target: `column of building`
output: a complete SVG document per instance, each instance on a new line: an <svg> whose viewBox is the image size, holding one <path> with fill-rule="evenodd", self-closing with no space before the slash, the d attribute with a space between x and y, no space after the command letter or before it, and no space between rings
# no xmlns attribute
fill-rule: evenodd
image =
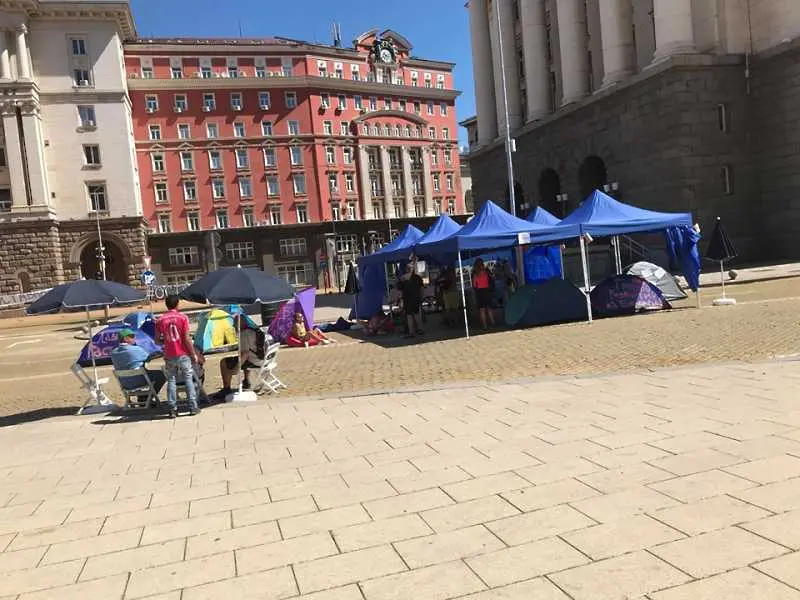
<svg viewBox="0 0 800 600"><path fill-rule="evenodd" d="M392 189L391 174L391 169L388 148L383 145L380 148L380 157L381 173L384 195L384 208L386 217L391 219L394 215L394 205Z"/></svg>
<svg viewBox="0 0 800 600"><path fill-rule="evenodd" d="M607 87L615 84L633 74L635 61L635 46L633 32L633 14L631 0L599 0L599 7L603 56L604 77L602 86Z"/></svg>
<svg viewBox="0 0 800 600"><path fill-rule="evenodd" d="M431 160L430 155L431 151L429 147L422 147L422 154L423 177L424 193L424 214L427 216L437 216L434 209L432 179Z"/></svg>
<svg viewBox="0 0 800 600"><path fill-rule="evenodd" d="M654 16L656 47L654 58L654 63L663 60L674 54L692 53L696 51L693 28L692 7L692 0L654 0Z"/></svg>
<svg viewBox="0 0 800 600"><path fill-rule="evenodd" d="M475 99L477 116L478 144L483 145L489 143L498 136L498 125L496 107L494 76L492 60L492 48L490 39L487 0L469 0L469 15L471 31L474 85L475 91Z"/></svg>
<svg viewBox="0 0 800 600"><path fill-rule="evenodd" d="M562 96L562 106L578 101L588 94L588 54L586 46L586 23L585 4L584 0L556 0L561 66Z"/></svg>
<svg viewBox="0 0 800 600"><path fill-rule="evenodd" d="M522 125L522 115L520 95L520 87L518 63L516 56L514 7L512 2L505 0L492 0L489 5L490 11L489 17L493 65L493 69L496 74L494 79L497 116L499 132L502 136L506 128L506 120L504 100L502 72L505 74L505 96L508 106L508 127L513 131ZM501 70L500 49L501 43L505 68ZM499 10L499 28L497 17Z"/></svg>
<svg viewBox="0 0 800 600"><path fill-rule="evenodd" d="M404 189L405 201L405 212L407 217L416 217L414 205L413 180L411 170L411 163L410 150L406 145L401 148L402 158L402 168Z"/></svg>
<svg viewBox="0 0 800 600"><path fill-rule="evenodd" d="M30 83L19 87L16 97L5 104L2 115L5 138L5 151L10 177L12 201L12 211L16 211L47 210L50 203L50 195L44 151L44 142L41 116L37 100L31 93ZM27 38L28 32L26 25L20 24L14 31L16 69L12 70L7 32L0 30L0 79L13 79L28 82L32 79L32 72Z"/></svg>
<svg viewBox="0 0 800 600"><path fill-rule="evenodd" d="M7 31L0 29L0 79L6 80L11 78L10 58L8 44Z"/></svg>
<svg viewBox="0 0 800 600"><path fill-rule="evenodd" d="M358 159L359 181L360 194L362 206L361 207L361 215L363 219L375 219L372 203L369 169L369 163L367 147L363 145L358 145Z"/></svg>
<svg viewBox="0 0 800 600"><path fill-rule="evenodd" d="M550 112L549 81L546 46L547 42L545 15L545 0L527 0L520 3L520 16L525 74L527 105L527 118L528 122L538 120Z"/></svg>

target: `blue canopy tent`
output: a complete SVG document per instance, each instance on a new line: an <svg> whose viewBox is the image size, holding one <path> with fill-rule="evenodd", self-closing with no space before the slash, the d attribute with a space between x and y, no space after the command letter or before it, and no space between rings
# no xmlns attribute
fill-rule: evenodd
<svg viewBox="0 0 800 600"><path fill-rule="evenodd" d="M400 262L408 259L416 242L425 234L413 225L407 225L405 229L393 240L372 254L358 258L358 265L382 264L392 262Z"/></svg>
<svg viewBox="0 0 800 600"><path fill-rule="evenodd" d="M383 305L383 299L387 283L387 278L385 268L386 263L407 261L416 242L423 237L423 232L412 225L408 225L396 238L372 254L358 258L357 262L359 273L358 277L361 284L361 288L359 294L355 296L354 305L350 313L351 318L357 314L370 319Z"/></svg>
<svg viewBox="0 0 800 600"><path fill-rule="evenodd" d="M587 292L587 302L590 284L585 238L586 234L595 237L614 237L615 255L618 272L621 268L616 236L626 234L659 231L680 231L680 234L667 233L668 251L676 253L672 260L682 266L684 274L691 285L699 280L699 268L696 269L697 262L692 257L696 254L696 243L700 236L692 235L692 218L690 213L665 213L641 209L618 201L596 189L583 203L557 225L557 229L564 228L564 238L577 236L571 235L575 227L579 229L579 239L583 266L584 282ZM592 320L591 308L589 304L589 320ZM692 289L697 290L696 284Z"/></svg>
<svg viewBox="0 0 800 600"><path fill-rule="evenodd" d="M420 256L420 249L438 242L447 238L454 234L462 227L447 214L442 213L426 233L420 238L416 242L413 249L416 256ZM439 257L426 255L426 259L432 259L437 262L445 262Z"/></svg>
<svg viewBox="0 0 800 600"><path fill-rule="evenodd" d="M538 283L555 278L563 278L563 265L561 245L538 246L531 247L524 252L523 262L526 283ZM532 223L547 226L558 225L561 221L545 209L538 206L527 216L526 220Z"/></svg>
<svg viewBox="0 0 800 600"><path fill-rule="evenodd" d="M465 225L453 234L441 240L417 245L414 250L418 256L451 256L457 260L462 280L461 287L467 338L469 338L466 310L466 301L464 290L462 252L473 250L484 250L513 247L521 243L546 243L580 235L579 228L542 225L515 217L501 208L491 201L486 201L479 212Z"/></svg>
<svg viewBox="0 0 800 600"><path fill-rule="evenodd" d="M528 216L526 220L532 223L543 225L556 225L562 221L543 208L538 205Z"/></svg>

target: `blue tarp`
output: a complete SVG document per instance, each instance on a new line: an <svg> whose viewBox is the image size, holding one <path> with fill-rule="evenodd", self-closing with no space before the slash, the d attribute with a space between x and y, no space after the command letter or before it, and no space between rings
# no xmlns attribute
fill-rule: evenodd
<svg viewBox="0 0 800 600"><path fill-rule="evenodd" d="M389 262L400 262L408 259L416 242L423 236L423 232L412 225L408 225L396 238L377 251L369 255L361 257L357 261L359 266L366 265L381 264Z"/></svg>
<svg viewBox="0 0 800 600"><path fill-rule="evenodd" d="M691 213L665 213L646 210L622 203L596 189L579 207L561 221L557 228L564 228L565 234L562 239L577 236L571 235L573 227L580 227L580 233L588 233L595 237L601 237L662 230L674 226L692 226Z"/></svg>
<svg viewBox="0 0 800 600"><path fill-rule="evenodd" d="M361 288L359 294L355 296L354 303L349 316L350 319L358 318L363 320L367 320L376 314L378 310L382 308L384 296L386 289L386 274L384 264L362 264L359 260L359 279Z"/></svg>
<svg viewBox="0 0 800 600"><path fill-rule="evenodd" d="M561 257L561 249L560 245L549 245L547 246L539 246L527 249L524 254L525 278L525 282L529 284L533 284L556 278L562 278Z"/></svg>
<svg viewBox="0 0 800 600"><path fill-rule="evenodd" d="M684 226L668 228L665 232L670 269L673 273L681 272L684 276L690 289L696 292L699 287L699 278L701 267L701 263L698 243L701 237L692 227Z"/></svg>
<svg viewBox="0 0 800 600"><path fill-rule="evenodd" d="M549 226L553 225L557 225L562 221L540 206L537 206L528 216L526 220L532 223L536 224Z"/></svg>
<svg viewBox="0 0 800 600"><path fill-rule="evenodd" d="M486 201L477 215L454 234L440 241L417 246L416 251L421 255L452 255L465 250L481 250L511 247L518 244L518 233L529 233L531 244L550 242L580 235L579 227L544 226L515 217L501 208L491 201Z"/></svg>

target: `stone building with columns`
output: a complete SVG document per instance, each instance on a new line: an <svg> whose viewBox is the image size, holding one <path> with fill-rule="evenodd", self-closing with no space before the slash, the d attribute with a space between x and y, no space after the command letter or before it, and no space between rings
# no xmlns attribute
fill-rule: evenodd
<svg viewBox="0 0 800 600"><path fill-rule="evenodd" d="M515 193L520 214L540 204L558 216L567 214L594 189L609 185L618 197L637 206L668 211L691 211L706 230L721 215L743 259L755 260L800 257L800 247L792 243L800 232L800 77L800 2L774 0L468 0L478 122L470 121L470 161L476 205L485 199L508 200L509 190L503 141L507 126L515 142ZM508 110L504 109L500 49L502 43Z"/></svg>
<svg viewBox="0 0 800 600"><path fill-rule="evenodd" d="M125 282L135 281L145 250L146 225L143 220L128 97L123 65L123 40L136 36L128 1L86 0L0 0L0 216L0 295L45 288L80 275L92 277L99 271L97 219L101 219L107 278Z"/></svg>

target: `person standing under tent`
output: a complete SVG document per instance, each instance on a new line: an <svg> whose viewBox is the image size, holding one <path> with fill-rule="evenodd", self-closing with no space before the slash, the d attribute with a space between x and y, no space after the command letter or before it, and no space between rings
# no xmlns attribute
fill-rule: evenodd
<svg viewBox="0 0 800 600"><path fill-rule="evenodd" d="M169 405L169 418L177 418L177 384L179 371L186 387L190 408L190 415L194 416L200 412L197 402L198 392L195 384L193 363L203 364L205 360L203 355L196 350L190 335L189 318L178 310L179 299L177 295L168 295L165 300L167 312L159 317L156 323L156 340L163 348L167 385L167 401Z"/></svg>
<svg viewBox="0 0 800 600"><path fill-rule="evenodd" d="M421 310L422 294L424 283L422 279L416 272L416 266L414 262L409 262L406 269L406 273L402 276L399 283L403 307L407 319L408 329L407 338L411 338L415 335L421 335L424 333L419 324L419 314Z"/></svg>
<svg viewBox="0 0 800 600"><path fill-rule="evenodd" d="M492 291L493 286L492 277L485 265L482 259L478 258L474 261L472 276L472 286L475 292L476 301L479 312L482 325L484 330L488 329L488 324L495 325L494 316L492 310Z"/></svg>

